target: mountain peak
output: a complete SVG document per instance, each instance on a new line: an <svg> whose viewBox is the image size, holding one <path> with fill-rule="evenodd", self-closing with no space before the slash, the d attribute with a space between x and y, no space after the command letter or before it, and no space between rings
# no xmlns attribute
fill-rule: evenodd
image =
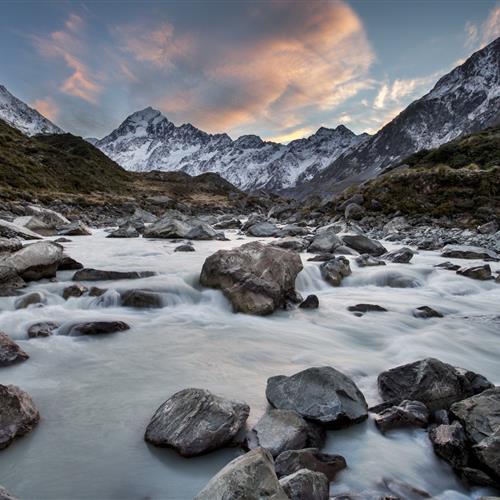
<svg viewBox="0 0 500 500"><path fill-rule="evenodd" d="M133 113L127 117L126 121L138 123L143 122L150 122L156 119L160 119L167 120L167 119L160 111L155 109L150 106Z"/></svg>

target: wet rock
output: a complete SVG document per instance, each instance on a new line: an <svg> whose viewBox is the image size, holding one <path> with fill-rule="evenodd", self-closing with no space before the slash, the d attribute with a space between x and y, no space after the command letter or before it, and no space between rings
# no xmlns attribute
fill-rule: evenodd
<svg viewBox="0 0 500 500"><path fill-rule="evenodd" d="M0 254L7 253L12 253L22 248L22 243L20 242L22 241L17 238L8 238L0 237Z"/></svg>
<svg viewBox="0 0 500 500"><path fill-rule="evenodd" d="M333 286L340 286L343 279L351 274L350 264L348 259L342 256L338 256L340 257L335 257L328 261L321 264L320 269L323 279Z"/></svg>
<svg viewBox="0 0 500 500"><path fill-rule="evenodd" d="M414 309L412 313L414 317L424 319L437 317L435 318L442 318L443 314L428 306L421 306Z"/></svg>
<svg viewBox="0 0 500 500"><path fill-rule="evenodd" d="M276 236L279 230L275 225L268 222L259 222L249 227L245 234L256 237L271 237Z"/></svg>
<svg viewBox="0 0 500 500"><path fill-rule="evenodd" d="M383 255L383 259L396 263L409 263L413 257L414 253L410 248L404 247L397 250L389 252Z"/></svg>
<svg viewBox="0 0 500 500"><path fill-rule="evenodd" d="M418 401L412 401L404 400L399 405L388 408L375 416L375 423L379 429L383 432L396 428L405 427L426 427L429 421L429 413L425 404Z"/></svg>
<svg viewBox="0 0 500 500"><path fill-rule="evenodd" d="M17 309L25 309L30 306L34 305L38 305L45 304L45 296L40 292L32 292L20 297L14 301L14 307Z"/></svg>
<svg viewBox="0 0 500 500"><path fill-rule="evenodd" d="M82 222L80 221L76 221L66 225L58 227L57 230L58 234L62 236L80 236L91 235L92 233L91 229Z"/></svg>
<svg viewBox="0 0 500 500"><path fill-rule="evenodd" d="M6 296L15 295L18 289L25 286L25 281L19 276L14 268L10 266L2 265L0 262L0 296Z"/></svg>
<svg viewBox="0 0 500 500"><path fill-rule="evenodd" d="M341 246L342 242L336 233L335 229L326 229L328 230L318 231L317 233L307 250L308 252L313 253L333 253L337 247Z"/></svg>
<svg viewBox="0 0 500 500"><path fill-rule="evenodd" d="M163 308L163 302L161 294L147 290L143 290L133 289L125 292L121 293L122 306L126 307L141 308Z"/></svg>
<svg viewBox="0 0 500 500"><path fill-rule="evenodd" d="M136 238L140 236L139 232L132 224L128 224L120 227L107 235L107 238Z"/></svg>
<svg viewBox="0 0 500 500"><path fill-rule="evenodd" d="M60 325L54 322L41 322L33 324L29 327L27 333L29 338L47 337L52 335L53 331L57 329Z"/></svg>
<svg viewBox="0 0 500 500"><path fill-rule="evenodd" d="M389 491L393 493L402 499L409 500L417 500L421 498L431 498L431 495L427 492L421 489L402 481L392 478L384 478L383 483Z"/></svg>
<svg viewBox="0 0 500 500"><path fill-rule="evenodd" d="M19 388L13 385L0 385L0 449L4 449L11 444L13 440L26 434L32 431L41 417L30 396Z"/></svg>
<svg viewBox="0 0 500 500"><path fill-rule="evenodd" d="M51 227L36 216L22 216L14 219L13 223L18 226L33 231L38 234L43 235L51 235L55 234L55 227L51 228Z"/></svg>
<svg viewBox="0 0 500 500"><path fill-rule="evenodd" d="M87 291L88 293L88 288L78 283L77 284L66 287L63 292L63 298L66 300L70 298L71 297L80 297L86 293Z"/></svg>
<svg viewBox="0 0 500 500"><path fill-rule="evenodd" d="M62 247L49 241L43 241L34 243L26 246L4 259L3 264L14 268L18 275L26 281L30 281L55 277L58 266L62 258Z"/></svg>
<svg viewBox="0 0 500 500"><path fill-rule="evenodd" d="M72 242L72 240L65 237L60 237L53 240L54 243L59 243L59 244Z"/></svg>
<svg viewBox="0 0 500 500"><path fill-rule="evenodd" d="M232 304L235 312L240 312L261 315L269 314L279 308L284 308L290 302L296 303L302 300L295 290L295 280L302 267L300 256L294 252L266 245L259 242L252 242L230 250L220 250L206 259L201 272L200 281L201 286L221 289Z"/></svg>
<svg viewBox="0 0 500 500"><path fill-rule="evenodd" d="M381 306L374 304L358 304L354 306L349 306L347 309L352 312L359 312L363 313L370 312L388 312L386 311L388 310Z"/></svg>
<svg viewBox="0 0 500 500"><path fill-rule="evenodd" d="M58 265L57 271L73 270L76 270L83 269L83 264L68 256L63 254L63 255Z"/></svg>
<svg viewBox="0 0 500 500"><path fill-rule="evenodd" d="M326 475L320 472L316 472L306 469L302 469L292 474L284 477L280 481L281 486L290 500L329 500L329 481Z"/></svg>
<svg viewBox="0 0 500 500"><path fill-rule="evenodd" d="M9 493L4 487L0 485L0 500L18 500L18 499Z"/></svg>
<svg viewBox="0 0 500 500"><path fill-rule="evenodd" d="M392 401L396 404L404 400L415 400L424 403L430 411L442 409L447 409L454 403L492 387L491 383L482 376L473 372L452 366L434 358L428 358L396 367L381 373L378 377L378 385L379 391L384 401Z"/></svg>
<svg viewBox="0 0 500 500"><path fill-rule="evenodd" d="M7 335L0 331L0 367L8 366L29 359L29 355L16 343ZM0 440L1 442L1 435Z"/></svg>
<svg viewBox="0 0 500 500"><path fill-rule="evenodd" d="M473 246L461 245L446 245L443 249L441 255L442 257L449 258L476 259L492 260L495 261L500 259L497 253L485 248Z"/></svg>
<svg viewBox="0 0 500 500"><path fill-rule="evenodd" d="M305 448L307 449L285 451L278 456L275 461L275 469L278 477L288 476L300 470L305 469L325 474L328 480L332 481L338 472L346 468L347 464L343 456L323 453L316 448Z"/></svg>
<svg viewBox="0 0 500 500"><path fill-rule="evenodd" d="M197 496L193 500L211 500L220 499L235 500L239 499L252 500L289 500L278 480L274 470L272 457L268 451L261 448L257 448L233 460L215 475Z"/></svg>
<svg viewBox="0 0 500 500"><path fill-rule="evenodd" d="M323 446L326 436L325 431L316 424L307 421L297 413L291 410L269 409L261 418L247 436L246 443L248 448L262 447L266 449L275 457L285 451L312 447L319 448Z"/></svg>
<svg viewBox="0 0 500 500"><path fill-rule="evenodd" d="M450 424L450 420L448 411L441 409L443 410L438 410L433 413L433 422L437 425L448 425Z"/></svg>
<svg viewBox="0 0 500 500"><path fill-rule="evenodd" d="M342 242L347 246L355 250L361 254L368 254L376 257L382 255L388 251L382 244L363 235L343 235L342 238Z"/></svg>
<svg viewBox="0 0 500 500"><path fill-rule="evenodd" d="M240 229L241 227L241 222L239 219L235 218L226 218L228 219L221 220L215 224L213 225L214 229Z"/></svg>
<svg viewBox="0 0 500 500"><path fill-rule="evenodd" d="M367 406L364 396L353 381L342 373L331 367L315 367L304 370L289 377L280 375L269 378L267 382L266 396L270 404L275 408L292 410L309 420L317 422L325 426L335 428L348 426L362 421L367 418Z"/></svg>
<svg viewBox="0 0 500 500"><path fill-rule="evenodd" d="M319 254L309 258L306 260L313 262L326 262L333 259L335 257L333 254L329 253L325 254Z"/></svg>
<svg viewBox="0 0 500 500"><path fill-rule="evenodd" d="M185 244L177 246L174 250L174 252L194 252L195 250L194 246L193 246L190 244Z"/></svg>
<svg viewBox="0 0 500 500"><path fill-rule="evenodd" d="M36 205L28 205L26 208L26 212L36 217L40 221L44 224L50 229L53 230L57 227L62 225L69 224L70 221L59 212Z"/></svg>
<svg viewBox="0 0 500 500"><path fill-rule="evenodd" d="M279 229L277 236L282 237L305 236L309 234L310 232L308 228L294 224L288 224Z"/></svg>
<svg viewBox="0 0 500 500"><path fill-rule="evenodd" d="M91 287L89 291L89 296L94 297L99 297L106 293L107 289L103 289L98 287Z"/></svg>
<svg viewBox="0 0 500 500"><path fill-rule="evenodd" d="M183 456L193 456L202 454L234 443L236 437L244 426L249 414L249 406L242 402L229 400L202 389L189 388L179 391L162 404L154 414L146 430L145 440L156 446L171 447Z"/></svg>
<svg viewBox="0 0 500 500"><path fill-rule="evenodd" d="M464 467L458 471L463 479L469 483L476 485L489 487L493 487L498 488L498 483L490 476L483 471L472 467Z"/></svg>
<svg viewBox="0 0 500 500"><path fill-rule="evenodd" d="M285 238L272 242L270 245L285 249L301 252L305 251L309 243L305 240L300 239L296 238Z"/></svg>
<svg viewBox="0 0 500 500"><path fill-rule="evenodd" d="M468 441L472 446L472 450L476 458L488 474L492 473L496 476L496 480L500 478L500 387L494 387L478 394L458 402L451 406L450 411L455 418L457 418L464 428Z"/></svg>
<svg viewBox="0 0 500 500"><path fill-rule="evenodd" d="M434 267L439 268L441 268L447 270L455 271L459 269L460 269L461 266L448 261L441 263L434 266Z"/></svg>
<svg viewBox="0 0 500 500"><path fill-rule="evenodd" d="M451 424L447 425L439 425L433 428L429 432L429 437L433 446L435 453L455 468L461 468L467 465L468 459L468 453L465 433L461 424L457 420Z"/></svg>
<svg viewBox="0 0 500 500"><path fill-rule="evenodd" d="M7 238L19 238L23 240L38 240L43 238L40 235L26 228L17 225L12 223L5 220L0 219L0 236Z"/></svg>
<svg viewBox="0 0 500 500"><path fill-rule="evenodd" d="M355 261L359 267L363 267L378 266L385 265L387 264L383 261L379 259L368 254L363 254L357 257L356 257Z"/></svg>
<svg viewBox="0 0 500 500"><path fill-rule="evenodd" d="M307 296L305 300L299 305L300 308L307 309L317 309L319 306L319 300L317 296L313 294Z"/></svg>
<svg viewBox="0 0 500 500"><path fill-rule="evenodd" d="M490 222L480 225L477 229L480 234L493 234L498 231L499 227L497 223L494 221L490 221Z"/></svg>
<svg viewBox="0 0 500 500"><path fill-rule="evenodd" d="M67 334L71 336L90 335L96 335L107 334L124 331L130 329L130 326L124 322L120 321L98 321L94 322L87 322L75 324L70 326Z"/></svg>
<svg viewBox="0 0 500 500"><path fill-rule="evenodd" d="M101 281L129 279L137 279L150 277L155 275L155 273L150 271L116 271L98 270L90 268L85 268L75 273L72 279L74 281Z"/></svg>
<svg viewBox="0 0 500 500"><path fill-rule="evenodd" d="M470 278L480 280L488 280L492 278L491 267L487 264L485 265L477 266L463 267L456 271L457 274Z"/></svg>

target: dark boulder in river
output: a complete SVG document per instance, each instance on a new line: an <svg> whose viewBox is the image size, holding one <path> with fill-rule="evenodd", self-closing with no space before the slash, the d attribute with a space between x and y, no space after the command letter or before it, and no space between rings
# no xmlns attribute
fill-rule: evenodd
<svg viewBox="0 0 500 500"><path fill-rule="evenodd" d="M396 367L381 373L378 377L378 383L379 391L384 401L392 401L397 404L404 400L415 400L423 403L432 411L449 408L451 404L481 392L493 386L486 378L473 372L447 364L437 359L427 358L416 362Z"/></svg>
<svg viewBox="0 0 500 500"><path fill-rule="evenodd" d="M148 290L141 290L133 289L124 292L121 294L122 306L126 307L141 308L159 308L163 307L163 303L161 294Z"/></svg>
<svg viewBox="0 0 500 500"><path fill-rule="evenodd" d="M188 388L180 391L173 395L159 407L153 416L146 430L145 440L156 446L173 448L180 454L187 457L199 455L234 443L236 437L243 427L248 417L250 410L248 404L238 401L232 401L213 394L207 390L192 388Z"/></svg>
<svg viewBox="0 0 500 500"><path fill-rule="evenodd" d="M429 412L425 404L418 401L410 401L406 400L397 405L393 406L382 411L377 415L375 417L375 423L379 429L383 432L396 428L405 427L426 427L429 421Z"/></svg>
<svg viewBox="0 0 500 500"><path fill-rule="evenodd" d="M266 391L266 396L270 404L276 408L294 410L303 417L328 427L337 428L348 426L362 421L367 418L367 406L365 398L354 382L348 377L332 367L315 367L307 369L289 377L283 376L275 376L268 379Z"/></svg>
<svg viewBox="0 0 500 500"><path fill-rule="evenodd" d="M355 250L361 254L368 254L377 257L382 255L386 253L387 249L381 244L377 241L369 238L363 235L346 235L342 236L342 240L345 245Z"/></svg>
<svg viewBox="0 0 500 500"><path fill-rule="evenodd" d="M252 242L230 250L220 250L206 259L201 272L200 283L204 286L221 289L232 304L235 312L240 312L261 315L267 315L279 308L284 308L288 302L300 303L301 299L295 289L295 280L302 267L300 255L296 252L262 244L258 242Z"/></svg>
<svg viewBox="0 0 500 500"><path fill-rule="evenodd" d="M0 367L7 366L11 365L15 363L27 360L29 356L24 350L7 335L0 331Z"/></svg>
<svg viewBox="0 0 500 500"><path fill-rule="evenodd" d="M74 281L104 281L111 280L134 279L147 278L155 275L155 273L150 271L114 271L100 270L89 268L85 268L75 273L72 279Z"/></svg>
<svg viewBox="0 0 500 500"><path fill-rule="evenodd" d="M321 274L324 280L328 282L331 286L340 286L343 279L351 274L350 264L348 258L341 256L339 257L334 257L330 260L321 264L320 269Z"/></svg>
<svg viewBox="0 0 500 500"><path fill-rule="evenodd" d="M218 499L237 500L290 500L284 491L276 475L271 454L263 448L257 448L233 460L217 473L193 500L214 500Z"/></svg>
<svg viewBox="0 0 500 500"><path fill-rule="evenodd" d="M12 385L0 385L0 450L9 446L15 438L22 436L30 432L36 425L40 419L40 415L31 398L28 394L16 386Z"/></svg>
<svg viewBox="0 0 500 500"><path fill-rule="evenodd" d="M107 334L129 330L130 326L125 323L121 321L97 321L95 322L88 322L75 324L70 326L67 334L71 336L88 335L96 335Z"/></svg>

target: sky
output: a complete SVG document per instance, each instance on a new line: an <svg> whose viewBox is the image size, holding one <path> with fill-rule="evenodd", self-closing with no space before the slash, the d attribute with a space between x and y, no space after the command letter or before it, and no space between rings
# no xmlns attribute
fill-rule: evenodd
<svg viewBox="0 0 500 500"><path fill-rule="evenodd" d="M409 104L429 91L439 78L464 61L468 56L500 35L500 0L290 0L50 1L0 0L0 84L67 131L85 137L104 137L132 113L149 106L159 109L175 124L190 123L210 133L227 132L233 139L244 134L256 134L268 140L283 142L310 135L322 126L333 128L342 123L357 133L374 133Z"/></svg>

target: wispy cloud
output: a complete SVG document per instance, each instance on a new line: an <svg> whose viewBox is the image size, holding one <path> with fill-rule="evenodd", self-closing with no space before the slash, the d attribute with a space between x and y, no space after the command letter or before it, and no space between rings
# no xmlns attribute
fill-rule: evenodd
<svg viewBox="0 0 500 500"><path fill-rule="evenodd" d="M50 120L54 121L57 117L59 109L55 102L50 98L46 98L44 99L38 99L33 102L32 105L37 111Z"/></svg>
<svg viewBox="0 0 500 500"><path fill-rule="evenodd" d="M480 49L500 36L500 1L493 8L484 22L479 25L470 21L466 23L465 28L466 37L465 46L471 48Z"/></svg>

